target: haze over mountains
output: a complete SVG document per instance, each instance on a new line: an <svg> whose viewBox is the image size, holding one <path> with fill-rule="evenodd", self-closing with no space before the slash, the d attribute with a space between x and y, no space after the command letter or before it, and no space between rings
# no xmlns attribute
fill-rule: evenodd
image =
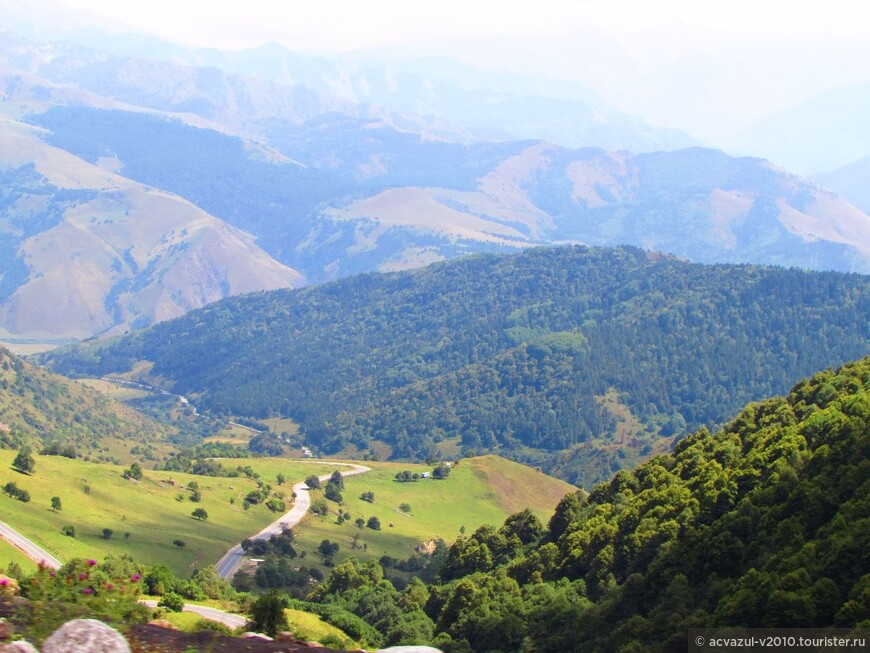
<svg viewBox="0 0 870 653"><path fill-rule="evenodd" d="M482 70L438 56L391 62L298 54L276 44L238 51L191 48L149 36L121 35L111 24L82 15L53 22L39 17L37 6L15 1L1 17L31 39L0 26L0 82L6 200L0 220L4 261L0 279L0 331L11 337L78 338L150 324L231 294L327 280L361 272L405 269L473 252L509 251L542 244L634 245L701 262L757 263L870 273L870 217L840 196L757 158L728 156L677 130L654 127L607 104L598 94L578 84ZM831 182L841 194L862 204L860 169L851 180ZM767 128L741 141L751 150L778 152L762 143ZM35 194L54 208L35 219L29 215ZM839 162L861 152L862 140L840 139L853 149L829 160ZM797 110L783 129L820 116ZM29 170L23 165L50 159L56 163ZM800 141L804 153L825 139ZM83 266L81 248L95 252ZM853 113L864 103L860 97L848 105ZM44 43L45 36L70 40ZM68 191L85 193L70 201ZM75 238L65 232L76 223Z"/></svg>

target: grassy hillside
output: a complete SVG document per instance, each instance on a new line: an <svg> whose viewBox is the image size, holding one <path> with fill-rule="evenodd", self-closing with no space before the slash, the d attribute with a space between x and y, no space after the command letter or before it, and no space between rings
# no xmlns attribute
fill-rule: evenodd
<svg viewBox="0 0 870 653"><path fill-rule="evenodd" d="M199 408L216 414L269 418L278 415L296 420L305 443L331 455L353 447L364 451L383 439L396 459L429 459L458 441L466 456L490 452L538 465L586 488L667 445L673 436L724 422L747 402L784 392L800 376L868 354L870 344L870 277L747 266L701 266L628 248L610 250L575 247L531 250L518 255L472 257L406 273L361 276L297 291L281 291L225 300L176 320L112 341L93 343L47 355L53 366L64 373L96 375L126 371L142 360L153 361L152 376L176 392L195 397Z"/></svg>
<svg viewBox="0 0 870 653"><path fill-rule="evenodd" d="M340 548L333 562L352 556L362 559L378 558L384 554L399 559L408 558L417 547L440 537L451 543L463 531L471 532L483 524L498 524L511 514L530 507L543 521L548 520L560 499L577 488L540 472L495 456L462 459L445 480L427 479L405 483L395 481L395 474L405 470L418 473L431 472L432 466L398 463L365 463L374 469L369 473L345 479L342 510L351 513L351 519L339 525L337 521L338 504L329 501L330 514L322 517L311 514L294 530L298 550L314 556L318 545L325 539L338 543ZM373 515L380 520L382 529L359 528L353 523L358 516L368 520ZM373 504L359 498L364 492L374 493ZM408 514L399 509L403 502L412 506ZM322 497L323 491L316 491L312 498ZM355 535L358 548L351 548Z"/></svg>
<svg viewBox="0 0 870 653"><path fill-rule="evenodd" d="M115 458L125 462L131 460L129 449L136 446L151 450L155 456L167 450L166 438L174 433L173 429L150 419L128 407L76 382L35 367L0 347L0 441L6 445L27 442L42 444L53 441L73 445L79 454L96 459Z"/></svg>
<svg viewBox="0 0 870 653"><path fill-rule="evenodd" d="M27 504L0 493L0 512L5 522L62 560L77 557L101 558L106 555L127 553L139 562L146 564L165 563L183 577L187 577L191 569L216 562L230 547L260 530L278 516L262 505L243 510L243 498L257 487L255 481L247 478L213 478L179 473L147 470L141 482L122 479L124 467L49 456L37 456L35 474L26 476L12 470L10 466L15 451L0 451L0 487L11 481L30 493L31 499ZM273 484L273 490L289 495L291 482L301 480L310 473L327 473L323 467L285 463L282 468L288 479L287 486L276 486L274 477L263 479ZM192 481L198 483L202 496L201 502L190 501L191 492L185 488ZM192 519L191 512L202 507L209 514L206 522ZM77 532L75 538L62 535L61 528L71 524ZM62 511L52 511L51 500L56 495L62 499ZM114 530L111 539L102 539L104 527ZM183 549L172 543L177 539L185 541Z"/></svg>

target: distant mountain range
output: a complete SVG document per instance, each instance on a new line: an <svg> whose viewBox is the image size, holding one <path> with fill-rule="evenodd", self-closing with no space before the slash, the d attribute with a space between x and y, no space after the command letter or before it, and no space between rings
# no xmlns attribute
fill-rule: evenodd
<svg viewBox="0 0 870 653"><path fill-rule="evenodd" d="M109 39L115 54L68 43L36 43L0 28L0 128L7 145L0 156L7 197L0 218L0 245L4 252L0 284L0 334L9 337L78 338L150 324L230 294L320 281L373 270L402 270L469 253L509 251L542 244L635 245L702 262L758 263L870 273L870 217L830 192L755 158L735 158L704 148L639 153L595 147L568 148L558 141L641 150L689 144L692 140L658 131L603 106L591 93L557 83L486 74L444 60L422 60L402 66L376 66L348 72L334 62L297 56L276 45L232 54L149 42L154 58L124 55L123 48L143 48L139 40ZM550 127L530 119L532 115L567 121L575 138L539 139ZM503 140L536 133L538 140Z"/></svg>
<svg viewBox="0 0 870 653"><path fill-rule="evenodd" d="M870 155L836 169L814 175L813 180L830 189L866 213L870 214Z"/></svg>
<svg viewBox="0 0 870 653"><path fill-rule="evenodd" d="M729 144L731 149L765 157L797 174L808 175L826 172L852 163L870 155L870 122L866 119L870 111L870 81L863 84L837 88L824 92L791 108L773 115L746 130Z"/></svg>

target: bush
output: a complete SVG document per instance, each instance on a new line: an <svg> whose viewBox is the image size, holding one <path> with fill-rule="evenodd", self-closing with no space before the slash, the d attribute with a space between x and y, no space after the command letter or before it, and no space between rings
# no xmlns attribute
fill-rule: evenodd
<svg viewBox="0 0 870 653"><path fill-rule="evenodd" d="M186 546L186 542L180 539L176 539L172 541L174 545L179 548L183 548Z"/></svg>
<svg viewBox="0 0 870 653"><path fill-rule="evenodd" d="M208 520L208 515L207 511L203 508L198 508L193 510L191 514L193 518L202 521Z"/></svg>
<svg viewBox="0 0 870 653"><path fill-rule="evenodd" d="M361 494L359 498L364 501L371 503L374 503L375 497L374 493L370 491L366 491Z"/></svg>
<svg viewBox="0 0 870 653"><path fill-rule="evenodd" d="M102 538L106 540L108 540L112 538L114 531L110 528L104 528L102 531Z"/></svg>
<svg viewBox="0 0 870 653"><path fill-rule="evenodd" d="M74 525L64 525L61 530L62 534L74 538L76 537L76 531Z"/></svg>
<svg viewBox="0 0 870 653"><path fill-rule="evenodd" d="M158 604L158 606L173 612L179 612L183 611L184 605L184 598L175 592L166 592L161 598Z"/></svg>
<svg viewBox="0 0 870 653"><path fill-rule="evenodd" d="M319 489L322 487L319 479L317 475L311 475L305 479L306 486L310 489Z"/></svg>
<svg viewBox="0 0 870 653"><path fill-rule="evenodd" d="M407 503L401 503L399 507L400 510L404 513L409 513L412 511L412 507Z"/></svg>
<svg viewBox="0 0 870 653"><path fill-rule="evenodd" d="M375 516L371 516L368 520L366 526L371 529L377 531L381 530L381 524L379 518Z"/></svg>
<svg viewBox="0 0 870 653"><path fill-rule="evenodd" d="M283 500L277 498L273 498L266 501L266 506L273 512L280 513L284 512L285 508L285 504Z"/></svg>

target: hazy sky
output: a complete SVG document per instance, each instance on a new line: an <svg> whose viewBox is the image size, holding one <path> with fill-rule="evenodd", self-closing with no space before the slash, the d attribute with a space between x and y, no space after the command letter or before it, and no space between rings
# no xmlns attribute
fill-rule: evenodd
<svg viewBox="0 0 870 653"><path fill-rule="evenodd" d="M275 40L293 50L335 52L372 49L383 55L449 55L477 65L582 82L619 108L638 114L657 125L683 128L709 142L722 144L750 123L835 86L870 82L870 9L864 0L537 0L530 2L478 0L304 0L153 0L134 2L119 0L59 0L70 7L90 10L146 31L186 43L229 49L251 47Z"/></svg>
<svg viewBox="0 0 870 653"><path fill-rule="evenodd" d="M617 34L669 25L687 28L706 28L729 34L772 34L869 36L870 13L864 0L789 0L555 0L524 2L480 0L441 0L427 3L413 0L247 0L149 0L145 2L120 2L116 0L61 0L66 5L89 10L189 43L220 47L246 47L274 40L294 48L341 50L459 38L503 36L563 36L594 29Z"/></svg>

